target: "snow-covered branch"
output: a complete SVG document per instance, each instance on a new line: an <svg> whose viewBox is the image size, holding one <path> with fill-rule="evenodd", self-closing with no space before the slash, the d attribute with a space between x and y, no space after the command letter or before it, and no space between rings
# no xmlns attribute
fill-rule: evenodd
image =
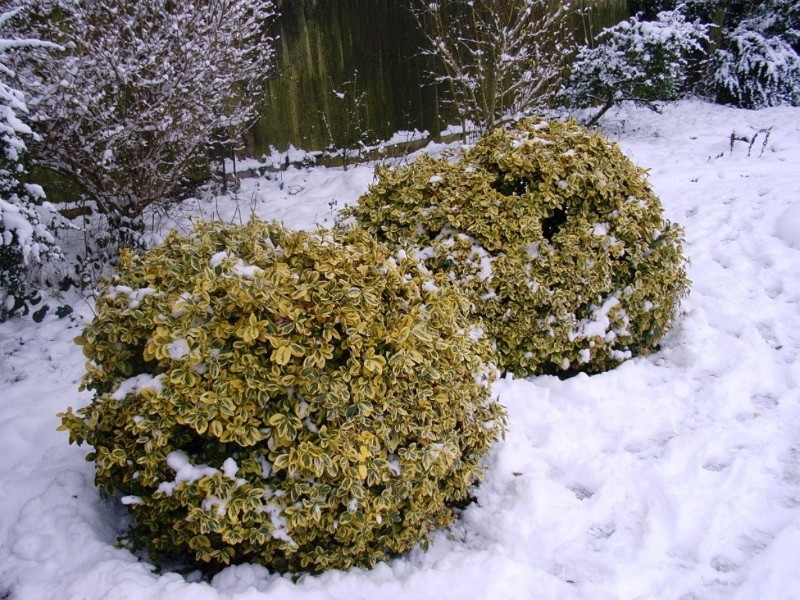
<svg viewBox="0 0 800 600"><path fill-rule="evenodd" d="M26 183L23 157L27 150L26 142L36 138L27 122L28 110L23 93L14 86L14 71L8 64L10 51L28 51L32 48L58 48L51 44L34 39L0 39L0 322L16 314L29 312L30 306L39 296L31 272L49 260L59 258L61 254L48 225L57 215L43 200L44 196L41 187ZM20 11L16 9L3 12L0 16L0 28Z"/></svg>
<svg viewBox="0 0 800 600"><path fill-rule="evenodd" d="M579 108L594 107L599 108L589 123L594 124L608 109L621 102L630 100L654 108L657 102L676 99L685 88L689 55L694 52L703 53L705 44L710 41L707 36L708 26L688 21L680 11L663 11L652 21L644 21L635 16L603 31L599 36L594 47L582 47L578 53L559 97L570 106Z"/></svg>
<svg viewBox="0 0 800 600"><path fill-rule="evenodd" d="M170 200L184 175L201 160L213 133L226 128L229 136L238 136L255 118L260 88L271 67L273 54L272 41L265 35L265 23L274 15L273 0L189 0L181 2L106 0L27 0L23 11L10 20L18 34L61 44L66 49L58 53L41 51L15 56L14 67L43 141L37 153L41 163L79 183L102 210L136 218L148 204Z"/></svg>
<svg viewBox="0 0 800 600"><path fill-rule="evenodd" d="M735 27L724 32L722 47L718 49L711 61L713 79L719 100L750 108L760 108L784 104L800 105L800 57L797 50L800 45L800 3L783 0L770 0L751 10Z"/></svg>
<svg viewBox="0 0 800 600"><path fill-rule="evenodd" d="M434 81L444 85L463 122L471 121L483 131L489 129L509 114L532 113L548 107L559 84L564 64L574 50L574 37L571 33L569 16L577 10L570 2L553 3L541 0L441 0L434 3L421 1L415 8L416 18L427 40L426 53L435 57L442 68Z"/></svg>

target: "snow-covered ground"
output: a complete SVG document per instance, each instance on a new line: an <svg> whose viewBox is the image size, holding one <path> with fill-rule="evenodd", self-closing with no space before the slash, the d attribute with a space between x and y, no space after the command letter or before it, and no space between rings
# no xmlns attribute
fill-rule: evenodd
<svg viewBox="0 0 800 600"><path fill-rule="evenodd" d="M633 107L605 116L605 129L637 163L646 167L670 219L685 225L693 288L680 318L656 355L631 361L612 372L592 377L505 379L495 385L510 414L510 431L490 457L487 477L460 523L435 535L430 546L367 571L333 572L291 580L250 564L225 569L209 583L161 573L114 544L125 515L123 508L100 498L93 485L93 466L83 460L87 449L68 445L55 413L89 402L89 394L76 392L84 361L72 339L91 315L88 305L77 306L78 322L47 317L42 325L16 320L0 326L0 597L18 600L55 599L284 600L615 599L800 599L800 156L800 109L739 110L685 101L667 108L661 115ZM236 199L187 202L186 214L245 220L253 213L301 228L332 221L336 210L357 197L373 179L370 167L286 172L278 180L247 180ZM748 155L748 142L730 140L759 134Z"/></svg>

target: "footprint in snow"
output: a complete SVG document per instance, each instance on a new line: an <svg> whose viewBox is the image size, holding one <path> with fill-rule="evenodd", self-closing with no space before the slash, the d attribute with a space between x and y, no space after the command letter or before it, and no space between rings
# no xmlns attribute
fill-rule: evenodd
<svg viewBox="0 0 800 600"><path fill-rule="evenodd" d="M762 410L768 410L773 409L779 406L779 400L773 395L768 393L766 394L758 394L751 396L750 401L756 407Z"/></svg>

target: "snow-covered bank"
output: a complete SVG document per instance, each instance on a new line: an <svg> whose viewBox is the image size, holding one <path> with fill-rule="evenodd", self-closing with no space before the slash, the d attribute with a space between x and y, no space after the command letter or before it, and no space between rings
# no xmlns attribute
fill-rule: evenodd
<svg viewBox="0 0 800 600"><path fill-rule="evenodd" d="M227 568L210 583L192 582L177 574L159 574L124 550L115 548L116 535L124 528L124 509L100 498L92 483L93 467L83 460L86 449L68 445L54 414L89 401L89 394L76 392L84 361L72 340L81 325L48 317L42 326L20 321L0 324L0 595L17 600L56 599L316 600L321 599L636 599L800 599L800 574L795 566L800 552L800 257L796 213L800 198L800 109L737 110L695 102L668 106L662 115L631 107L605 117L606 130L638 164L646 167L669 218L684 225L693 287L682 316L655 356L628 362L611 373L562 381L548 377L497 382L500 399L509 409L510 431L492 454L490 471L460 523L435 535L430 547L367 571L335 572L292 580L249 565ZM252 213L299 228L331 223L337 209L356 198L373 179L371 168L287 170L279 179L247 179L235 198L186 202L184 216L246 220ZM77 305L79 320L92 318L88 306ZM730 139L759 135L748 154L749 143ZM161 222L156 237L172 224Z"/></svg>

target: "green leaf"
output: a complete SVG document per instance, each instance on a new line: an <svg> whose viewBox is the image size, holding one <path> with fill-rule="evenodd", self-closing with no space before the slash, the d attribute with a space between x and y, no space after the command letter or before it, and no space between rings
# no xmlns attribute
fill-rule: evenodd
<svg viewBox="0 0 800 600"><path fill-rule="evenodd" d="M278 471L287 469L290 463L290 458L288 453L284 453L276 457L272 462L272 466L273 470Z"/></svg>
<svg viewBox="0 0 800 600"><path fill-rule="evenodd" d="M293 355L291 349L287 344L278 348L273 351L271 356L271 360L281 366L287 365L290 361Z"/></svg>
<svg viewBox="0 0 800 600"><path fill-rule="evenodd" d="M222 423L217 420L212 420L209 425L209 434L216 438L220 438L223 434L224 429Z"/></svg>

